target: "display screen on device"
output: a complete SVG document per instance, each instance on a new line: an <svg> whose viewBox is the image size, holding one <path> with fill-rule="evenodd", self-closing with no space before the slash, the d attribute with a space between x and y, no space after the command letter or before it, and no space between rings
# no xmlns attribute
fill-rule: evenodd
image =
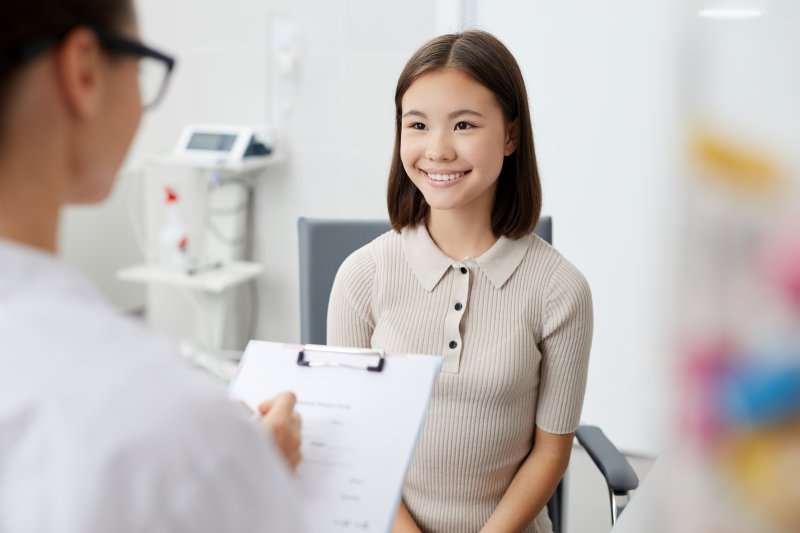
<svg viewBox="0 0 800 533"><path fill-rule="evenodd" d="M191 136L187 149L198 150L203 150L227 152L231 150L236 139L236 135L230 134L202 133L196 133Z"/></svg>

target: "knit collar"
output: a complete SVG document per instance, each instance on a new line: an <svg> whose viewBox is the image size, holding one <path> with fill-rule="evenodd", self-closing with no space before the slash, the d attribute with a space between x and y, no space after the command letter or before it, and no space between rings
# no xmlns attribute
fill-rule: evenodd
<svg viewBox="0 0 800 533"><path fill-rule="evenodd" d="M531 237L527 236L513 240L502 235L490 249L476 259L468 258L461 260L454 260L443 253L432 240L424 224L419 224L414 227L407 227L402 230L402 243L405 256L416 278L426 291L431 292L449 268L461 268L465 262L473 261L488 278L496 289L500 289L517 269L526 254L531 242Z"/></svg>

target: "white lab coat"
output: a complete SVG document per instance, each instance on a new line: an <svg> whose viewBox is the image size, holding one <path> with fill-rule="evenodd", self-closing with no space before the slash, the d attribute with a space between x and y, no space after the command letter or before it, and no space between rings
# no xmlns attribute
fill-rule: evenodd
<svg viewBox="0 0 800 533"><path fill-rule="evenodd" d="M264 432L229 402L221 384L186 366L170 346L109 306L91 284L50 255L0 239L0 532L4 533L247 532L291 533L302 529L291 475Z"/></svg>

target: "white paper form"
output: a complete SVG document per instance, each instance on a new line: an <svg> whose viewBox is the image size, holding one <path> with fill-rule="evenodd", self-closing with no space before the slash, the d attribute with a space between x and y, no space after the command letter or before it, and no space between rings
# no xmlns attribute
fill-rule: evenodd
<svg viewBox="0 0 800 533"><path fill-rule="evenodd" d="M231 383L231 396L256 409L258 404L280 392L290 390L298 396L297 410L303 419L302 444L303 460L296 473L309 531L316 533L384 533L390 531L399 501L403 479L425 417L433 384L442 364L442 357L419 355L387 355L382 372L372 372L362 368L306 367L297 364L301 346L251 341L245 351L237 378ZM377 364L379 356L321 352L308 347L304 353L305 359L315 362L340 363L362 366Z"/></svg>

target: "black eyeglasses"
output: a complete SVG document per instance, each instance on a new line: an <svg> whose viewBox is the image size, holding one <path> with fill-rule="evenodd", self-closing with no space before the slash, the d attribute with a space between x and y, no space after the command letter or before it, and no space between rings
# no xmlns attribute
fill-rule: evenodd
<svg viewBox="0 0 800 533"><path fill-rule="evenodd" d="M110 52L133 56L139 59L139 80L141 100L144 109L152 108L160 102L165 92L175 64L175 58L147 46L133 39L111 32L102 29L92 28L101 46ZM44 38L15 49L12 54L12 59L19 62L24 62L43 52L63 40L74 27L52 36Z"/></svg>
<svg viewBox="0 0 800 533"><path fill-rule="evenodd" d="M131 55L139 58L139 78L141 99L144 109L152 108L160 102L164 95L175 64L174 58L147 46L135 40L103 30L95 29L97 35L101 45L108 50L122 54Z"/></svg>

